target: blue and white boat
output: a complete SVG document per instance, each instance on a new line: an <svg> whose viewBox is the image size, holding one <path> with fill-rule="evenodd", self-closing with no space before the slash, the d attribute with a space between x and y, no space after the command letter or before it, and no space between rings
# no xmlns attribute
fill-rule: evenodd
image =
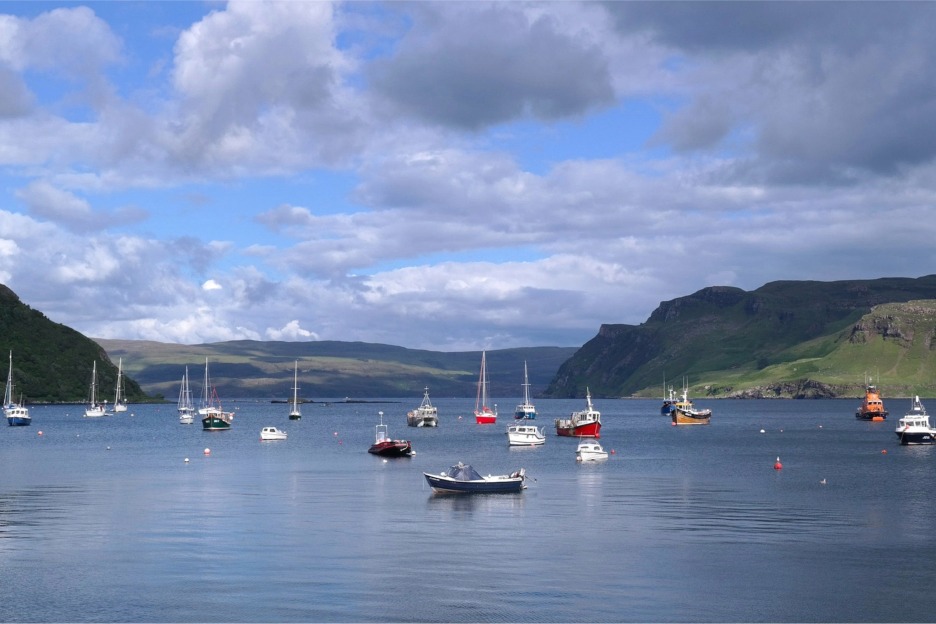
<svg viewBox="0 0 936 624"><path fill-rule="evenodd" d="M520 492L524 488L525 470L522 468L508 475L490 475L483 477L470 465L461 462L449 468L447 472L443 472L438 475L423 473L430 487L436 492L453 493L503 493Z"/></svg>
<svg viewBox="0 0 936 624"><path fill-rule="evenodd" d="M535 419L536 415L535 406L531 403L530 390L530 384L528 380L527 365L526 360L524 363L524 383L522 384L524 389L524 398L521 404L517 405L515 412L515 419L521 420L523 419L530 420Z"/></svg>
<svg viewBox="0 0 936 624"><path fill-rule="evenodd" d="M3 410L10 426L27 426L31 424L31 419L28 408L14 401L13 395L12 366L12 352L10 352L9 358L9 369L8 376L3 404Z"/></svg>

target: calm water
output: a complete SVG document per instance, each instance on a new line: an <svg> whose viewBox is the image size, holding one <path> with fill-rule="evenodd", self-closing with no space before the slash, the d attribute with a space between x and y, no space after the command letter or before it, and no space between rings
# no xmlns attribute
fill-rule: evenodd
<svg viewBox="0 0 936 624"><path fill-rule="evenodd" d="M646 622L715 621L773 622L934 621L936 609L928 600L936 584L934 480L936 447L900 447L892 430L909 401L890 400L891 422L861 423L852 416L857 401L696 401L717 410L709 427L673 427L658 412L659 400L594 401L603 416L602 446L615 452L604 465L577 465L574 459L575 440L555 437L551 419L583 407L584 401L538 400L539 423L549 434L544 448L508 449L504 431L517 399L499 399L503 414L496 426L477 426L469 416L473 399L434 399L442 421L437 429L407 428L404 413L420 403L418 396L380 404L306 404L302 421L287 421L288 405L238 402L233 430L211 433L178 424L173 406L131 406L132 413L89 421L78 406L32 407L33 427L0 428L0 621L348 622L385 621L533 622L634 621ZM439 472L460 459L487 475L527 468L529 488L521 494L464 497L432 495L421 471ZM386 461L367 453L381 409L392 436L412 440L417 456ZM287 442L259 442L259 431L265 424L287 429ZM778 455L785 468L772 469Z"/></svg>

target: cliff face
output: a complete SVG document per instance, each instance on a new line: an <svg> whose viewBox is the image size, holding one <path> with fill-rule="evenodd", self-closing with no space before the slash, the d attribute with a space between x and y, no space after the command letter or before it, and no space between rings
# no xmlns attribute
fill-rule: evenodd
<svg viewBox="0 0 936 624"><path fill-rule="evenodd" d="M936 275L919 278L889 278L832 282L773 282L751 292L731 287L711 287L661 304L642 325L602 325L597 335L561 366L545 394L556 397L584 396L586 386L597 396L628 396L655 388L654 395L661 395L664 380L688 377L701 381L714 374L724 375L726 371L762 370L796 356L824 357L837 343L811 344L822 337L851 328L851 344L867 343L874 335L894 343L908 343L922 338L917 325L883 315L867 320L861 318L875 306L895 302L936 299ZM825 396L836 394L834 383L828 390L816 387L791 394ZM934 343L931 331L925 339L930 346ZM783 387L781 394L790 394L790 388ZM755 391L735 388L733 392Z"/></svg>

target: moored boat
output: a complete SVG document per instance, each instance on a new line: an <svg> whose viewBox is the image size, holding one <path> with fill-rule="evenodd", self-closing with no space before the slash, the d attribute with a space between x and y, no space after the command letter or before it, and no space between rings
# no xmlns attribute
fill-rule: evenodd
<svg viewBox="0 0 936 624"><path fill-rule="evenodd" d="M114 412L124 412L128 410L122 370L122 358L119 358L117 380L115 386L115 391Z"/></svg>
<svg viewBox="0 0 936 624"><path fill-rule="evenodd" d="M545 433L543 428L538 428L534 425L515 423L508 426L506 431L509 446L536 446L545 444Z"/></svg>
<svg viewBox="0 0 936 624"><path fill-rule="evenodd" d="M523 402L516 407L514 417L519 420L523 419L530 420L535 419L536 415L536 410L531 401L530 390L530 384L528 380L527 362L524 360L524 383L522 384L524 391L524 395Z"/></svg>
<svg viewBox="0 0 936 624"><path fill-rule="evenodd" d="M14 387L12 375L12 351L10 351L9 360L9 369L8 376L3 404L3 410L9 426L27 426L31 424L31 417L28 409L23 404L22 399L19 403L14 400Z"/></svg>
<svg viewBox="0 0 936 624"><path fill-rule="evenodd" d="M481 367L478 384L478 391L474 413L477 424L492 424L496 423L497 415L497 408L495 404L492 410L488 405L488 380L486 366L486 352L482 351Z"/></svg>
<svg viewBox="0 0 936 624"><path fill-rule="evenodd" d="M293 397L291 410L289 414L289 420L301 420L301 412L299 407L298 392L298 360L296 360L294 368L294 376Z"/></svg>
<svg viewBox="0 0 936 624"><path fill-rule="evenodd" d="M594 409L591 399L590 391L587 387L586 392L586 409L572 412L569 418L563 419L555 419L556 434L565 437L579 437L600 438L601 421L600 420L600 412Z"/></svg>
<svg viewBox="0 0 936 624"><path fill-rule="evenodd" d="M268 426L261 429L260 438L263 441L287 440L287 433L275 427Z"/></svg>
<svg viewBox="0 0 936 624"><path fill-rule="evenodd" d="M445 493L511 493L523 491L526 471L522 468L508 475L495 475L481 476L471 465L460 462L438 475L423 472L429 486L436 492Z"/></svg>
<svg viewBox="0 0 936 624"><path fill-rule="evenodd" d="M102 417L107 415L106 406L106 401L102 404L97 402L97 388L96 365L96 361L94 361L93 365L91 385L90 386L90 394L88 407L84 411L84 416L91 418Z"/></svg>
<svg viewBox="0 0 936 624"><path fill-rule="evenodd" d="M857 419L872 421L884 421L889 413L885 408L879 392L876 386L869 382L866 385L866 391L864 399L857 409L855 415Z"/></svg>
<svg viewBox="0 0 936 624"><path fill-rule="evenodd" d="M208 367L208 360L206 357L204 385L202 396L202 407L198 409L199 414L202 418L203 431L220 431L230 429L234 416L233 412L224 412L220 399L216 390L211 384Z"/></svg>
<svg viewBox="0 0 936 624"><path fill-rule="evenodd" d="M899 439L901 445L929 445L936 444L936 431L931 427L929 417L919 397L914 395L910 410L904 416L900 418L895 432Z"/></svg>
<svg viewBox="0 0 936 624"><path fill-rule="evenodd" d="M699 409L695 407L691 400L688 399L688 389L685 385L681 395L673 405L672 420L672 425L705 425L710 424L712 409Z"/></svg>
<svg viewBox="0 0 936 624"><path fill-rule="evenodd" d="M608 459L608 452L603 449L600 444L594 441L586 441L582 440L579 444L576 450L575 455L576 461L580 462L599 461Z"/></svg>
<svg viewBox="0 0 936 624"><path fill-rule="evenodd" d="M434 427L438 426L438 417L437 408L431 404L428 391L428 387L424 387L424 396L419 407L407 413L407 425L415 427Z"/></svg>
<svg viewBox="0 0 936 624"><path fill-rule="evenodd" d="M669 394L664 397L660 410L661 414L665 416L670 416L675 408L675 404L678 400L674 390L671 385L667 390Z"/></svg>
<svg viewBox="0 0 936 624"><path fill-rule="evenodd" d="M379 412L380 421L376 428L375 442L368 449L369 453L385 457L411 457L414 453L410 442L406 440L399 440L391 439L388 433L387 425L382 422L383 412Z"/></svg>
<svg viewBox="0 0 936 624"><path fill-rule="evenodd" d="M186 365L181 384L177 408L180 424L193 424L196 410L193 403L193 399L189 383L187 366Z"/></svg>

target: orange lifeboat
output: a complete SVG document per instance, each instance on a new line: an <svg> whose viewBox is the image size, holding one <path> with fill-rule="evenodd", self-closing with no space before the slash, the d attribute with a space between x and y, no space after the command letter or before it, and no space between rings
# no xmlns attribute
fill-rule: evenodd
<svg viewBox="0 0 936 624"><path fill-rule="evenodd" d="M855 415L857 419L871 421L885 421L888 413L884 406L883 402L877 389L874 385L869 384L866 388L866 394L864 399L861 404L857 409Z"/></svg>

